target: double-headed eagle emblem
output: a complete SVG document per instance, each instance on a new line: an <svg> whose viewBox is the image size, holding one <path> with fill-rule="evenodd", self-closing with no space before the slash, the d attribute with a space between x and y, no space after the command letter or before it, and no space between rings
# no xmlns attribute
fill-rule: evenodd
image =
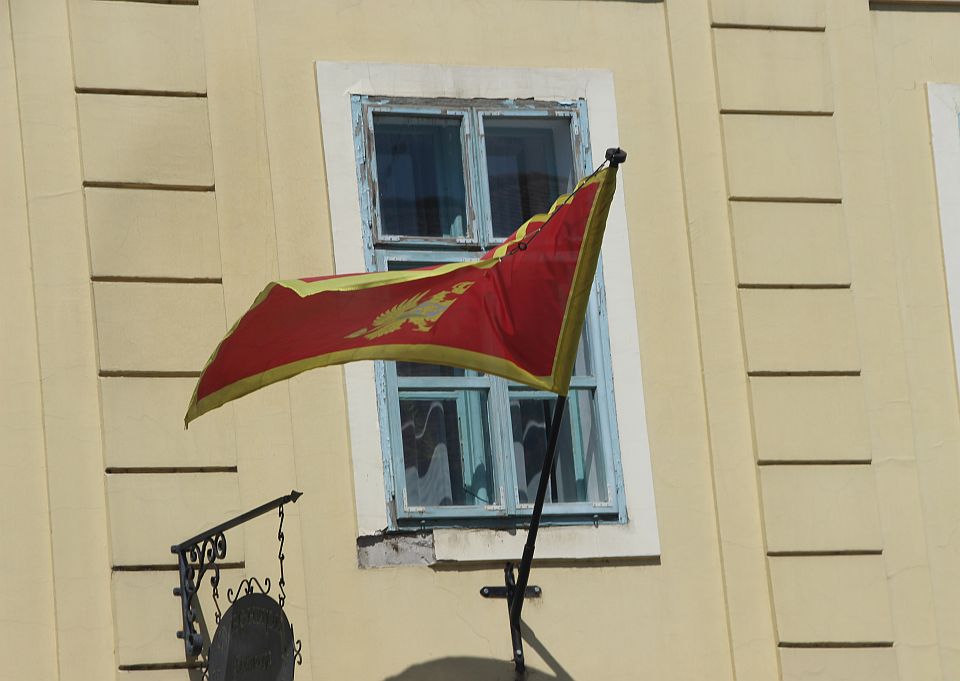
<svg viewBox="0 0 960 681"><path fill-rule="evenodd" d="M429 290L424 291L384 311L375 318L371 327L366 327L345 336L351 339L361 337L372 340L400 330L408 322L414 331L427 332L432 326L456 300L465 291L476 282L459 282L448 290L441 291L426 299Z"/></svg>

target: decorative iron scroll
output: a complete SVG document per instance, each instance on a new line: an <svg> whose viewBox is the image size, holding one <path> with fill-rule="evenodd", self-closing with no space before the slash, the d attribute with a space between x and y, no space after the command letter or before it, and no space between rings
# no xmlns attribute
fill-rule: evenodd
<svg viewBox="0 0 960 681"><path fill-rule="evenodd" d="M284 513L283 506L279 506L279 524L277 537L279 543L278 556L280 576L278 583L279 591L278 602L282 609L286 600L284 570L283 571L285 557L283 551L285 536L283 532L283 527Z"/></svg>
<svg viewBox="0 0 960 681"><path fill-rule="evenodd" d="M281 608L284 608L286 597L284 589L285 584L284 569L284 561L285 557L283 550L285 536L283 532L284 509L282 505L278 508L279 520L279 524L277 537L279 542L278 557L280 577L278 582L279 592L278 602ZM291 636L294 641L294 656L297 666L302 665L302 641L296 638L292 622L290 625ZM269 590L269 579L267 587Z"/></svg>
<svg viewBox="0 0 960 681"><path fill-rule="evenodd" d="M219 626L222 615L219 602L220 570L219 563L225 559L227 551L226 531L274 509L279 508L279 527L278 531L280 574L278 603L282 608L286 599L283 566L284 557L283 550L283 504L296 502L302 494L294 489L290 494L276 499L171 547L171 552L178 556L179 586L173 589L173 594L181 599L182 629L177 632L177 637L183 639L187 657L196 657L202 652L203 638L197 630L198 614L195 609L195 599L206 573L212 572L210 580L216 613L216 621ZM262 583L255 577L242 579L235 592L232 588L227 591L228 600L231 604L242 594L247 595L257 591L266 595L271 590L271 579L265 578ZM294 654L298 665L302 663L301 641L295 640Z"/></svg>
<svg viewBox="0 0 960 681"><path fill-rule="evenodd" d="M256 577L242 579L235 592L234 589L228 589L227 595L228 601L232 604L243 595L249 595L258 591L263 594L269 594L271 587L271 581L268 577L264 579L265 586L262 585Z"/></svg>
<svg viewBox="0 0 960 681"><path fill-rule="evenodd" d="M181 598L183 605L183 630L177 632L178 638L183 638L188 655L196 656L202 648L202 638L193 626L197 619L193 606L194 598L207 571L212 569L214 573L211 577L211 584L216 594L220 578L220 568L218 562L226 557L227 544L224 532L217 532L187 546L180 545L172 547L178 555L180 586L173 590L174 595ZM219 607L217 617L219 622Z"/></svg>

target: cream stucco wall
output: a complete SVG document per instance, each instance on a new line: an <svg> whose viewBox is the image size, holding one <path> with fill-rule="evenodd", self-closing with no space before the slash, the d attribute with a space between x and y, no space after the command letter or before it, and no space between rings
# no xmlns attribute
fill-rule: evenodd
<svg viewBox="0 0 960 681"><path fill-rule="evenodd" d="M288 611L306 652L298 678L513 679L504 604L479 598L477 589L503 579L496 561L359 569L350 426L342 369L324 369L266 389L206 416L185 432L179 421L194 378L211 346L269 279L334 272L333 233L314 64L321 61L610 71L621 145L631 153L622 173L660 550L659 558L556 561L534 569L545 597L526 606L528 664L549 679L911 680L960 678L960 494L960 425L926 104L926 81L960 83L960 7L869 6L866 1L712 0L641 2L549 0L329 2L302 0L202 0L197 4L80 0L1 0L0 10L0 161L4 296L0 305L0 539L7 549L0 569L0 679L188 679L179 629L170 544L295 487L306 493L285 520ZM275 522L264 519L232 532L225 581L275 572Z"/></svg>

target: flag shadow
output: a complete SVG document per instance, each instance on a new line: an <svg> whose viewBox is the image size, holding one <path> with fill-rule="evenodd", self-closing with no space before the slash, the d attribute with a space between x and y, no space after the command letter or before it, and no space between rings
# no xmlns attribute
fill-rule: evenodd
<svg viewBox="0 0 960 681"><path fill-rule="evenodd" d="M536 636L527 625L521 623L523 641L539 655L549 668L549 672L529 665L524 674L517 674L512 660L502 660L474 657L453 657L441 658L414 665L396 675L385 678L384 681L448 681L452 678L461 681L575 681Z"/></svg>

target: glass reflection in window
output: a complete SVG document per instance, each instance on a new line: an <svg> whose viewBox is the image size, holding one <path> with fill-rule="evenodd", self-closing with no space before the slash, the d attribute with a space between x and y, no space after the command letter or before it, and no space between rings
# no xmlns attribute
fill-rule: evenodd
<svg viewBox="0 0 960 681"><path fill-rule="evenodd" d="M421 238L462 237L466 234L466 199L461 142L462 118L419 115L373 114L373 129L376 158L380 234Z"/></svg>
<svg viewBox="0 0 960 681"><path fill-rule="evenodd" d="M534 215L547 212L558 195L571 191L575 183L575 172L570 135L570 119L566 117L540 118L497 116L484 116L484 133L493 237L502 239L513 233L521 224Z"/></svg>

